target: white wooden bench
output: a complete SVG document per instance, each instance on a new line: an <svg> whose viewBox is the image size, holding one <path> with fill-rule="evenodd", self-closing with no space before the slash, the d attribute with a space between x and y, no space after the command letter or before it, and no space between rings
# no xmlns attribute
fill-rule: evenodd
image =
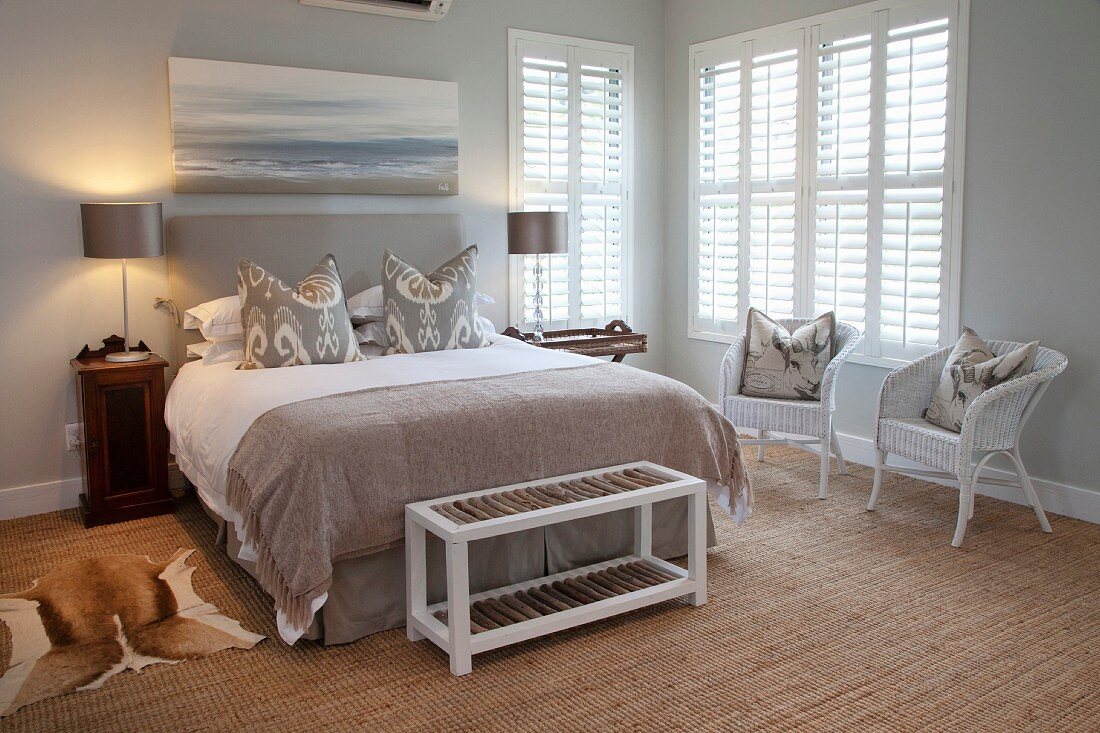
<svg viewBox="0 0 1100 733"><path fill-rule="evenodd" d="M706 603L706 484L695 477L648 462L631 463L406 505L406 549L407 637L413 641L427 638L449 654L452 674L463 675L472 672L472 655L686 595L695 606ZM634 509L635 525L634 554L557 574L469 595L468 542L630 508ZM687 570L652 556L652 507L655 502L689 496L688 529L689 545ZM429 606L426 602L426 531L446 542L447 601Z"/></svg>

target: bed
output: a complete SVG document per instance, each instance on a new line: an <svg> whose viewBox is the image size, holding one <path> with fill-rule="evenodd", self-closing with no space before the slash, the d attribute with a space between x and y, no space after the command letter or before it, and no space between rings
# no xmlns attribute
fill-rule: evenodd
<svg viewBox="0 0 1100 733"><path fill-rule="evenodd" d="M295 518L294 532L274 532L280 515L263 516L260 495L234 493L230 465L247 446L276 455L282 448L256 440L259 423L306 405L322 405L335 416L343 406L380 403L399 394L475 390L482 404L480 433L496 422L516 421L517 404L533 381L560 384L560 391L584 399L587 384L609 379L601 361L578 355L537 348L506 337L495 337L486 348L383 357L359 362L240 372L230 364L181 363L187 344L201 339L196 332L177 329L172 358L180 367L168 395L166 418L173 456L219 530L226 552L274 596L280 636L289 644L306 637L334 645L404 624L404 559L399 537L380 535L386 541L364 541L363 552L327 552L336 530L313 518L310 498L282 501L278 510ZM349 295L376 283L383 250L390 247L417 264L430 266L464 247L463 222L457 215L352 215L344 216L237 216L179 217L168 221L170 295L180 310L234 292L236 258L249 255L288 277L305 273L326 251L335 254ZM630 514L620 514L474 543L470 558L472 591L501 586L621 555L631 544L632 522ZM712 479L712 491L737 520L745 518L751 504L736 442L720 417L708 413L701 420L705 429L718 434L712 452L731 467L722 486ZM678 500L654 507L654 548L659 557L677 557L686 553L686 501ZM329 442L353 441L376 446L412 432L409 424L373 422L368 433L343 417L326 427ZM296 593L291 580L306 569L284 564L311 553L329 561L322 572L325 583L308 595L293 598L304 610L286 603L283 595ZM553 454L527 466L522 451L503 460L509 483L559 473ZM445 597L441 542L429 545L429 603ZM473 465L495 461L499 478L503 443L473 440ZM351 493L387 493L387 477L354 473ZM696 394L676 397L688 411L714 411ZM443 485L424 490L442 495L483 487ZM362 511L343 531L353 533L373 521ZM664 379L633 370L609 378ZM427 462L408 444L408 459L421 468ZM652 383L641 384L633 402L642 403ZM343 473L366 470L350 459ZM483 476L468 468L465 473L476 484ZM297 495L305 492L267 487L271 491ZM287 580L282 592L272 577ZM371 450L355 451L360 462ZM403 498L388 501L398 508Z"/></svg>

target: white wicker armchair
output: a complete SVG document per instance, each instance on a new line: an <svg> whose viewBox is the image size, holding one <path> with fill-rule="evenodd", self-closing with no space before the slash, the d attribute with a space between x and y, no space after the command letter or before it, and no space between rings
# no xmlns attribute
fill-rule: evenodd
<svg viewBox="0 0 1100 733"><path fill-rule="evenodd" d="M746 336L743 332L725 354L721 367L719 386L719 403L721 412L738 428L758 429L758 439L741 440L741 445L758 445L758 460L763 461L765 445L790 445L819 455L821 464L818 496L821 500L827 497L830 456L834 454L841 474L847 474L847 468L832 425L832 413L835 408L834 390L837 373L862 338L859 329L838 321L834 345L835 353L825 370L821 387L821 401L814 401L749 397L739 394L745 354ZM808 318L776 319L789 332L813 320ZM807 439L771 436L774 432L814 437Z"/></svg>
<svg viewBox="0 0 1100 733"><path fill-rule="evenodd" d="M1044 532L1052 531L1020 456L1019 444L1022 428L1052 379L1066 368L1068 361L1064 355L1051 349L1039 347L1032 372L993 387L979 395L967 408L960 433L948 431L922 419L953 347L947 347L895 370L888 375L881 389L876 422L876 459L874 484L867 509L873 512L879 498L885 473L890 471L912 475L958 480L960 489L958 518L952 546L961 547L968 520L973 517L974 493L981 471L992 457L999 454L1007 456L1013 464L1020 482L992 478L981 478L986 483L1020 488L1034 511ZM889 453L932 467L932 471L886 464ZM994 354L1003 354L1024 345L1016 342L988 341Z"/></svg>

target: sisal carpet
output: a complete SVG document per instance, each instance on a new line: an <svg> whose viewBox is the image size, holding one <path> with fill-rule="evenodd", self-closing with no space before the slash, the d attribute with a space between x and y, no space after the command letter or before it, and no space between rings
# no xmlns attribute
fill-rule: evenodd
<svg viewBox="0 0 1100 733"><path fill-rule="evenodd" d="M169 557L179 547L196 547L194 589L228 616L271 638L248 652L232 650L177 666L160 665L111 678L100 690L37 702L0 721L2 731L427 730L855 730L1100 730L1100 526L1053 516L1054 535L1042 534L1029 508L980 497L962 550L950 548L957 496L947 488L896 477L887 481L878 513L864 512L871 472L857 467L851 477L832 476L831 499L816 500L817 460L788 450L771 448L768 464L749 463L757 491L757 512L740 531L723 515L715 513L719 546L709 551L710 603L697 609L675 601L541 640L476 656L472 677L453 678L442 653L426 641L411 645L397 629L337 648L302 642L292 649L278 642L269 601L248 576L213 546L214 531L192 498L183 501L175 515L85 530L75 510L0 522L0 592L16 591L65 560L117 552ZM0 665L6 665L11 637L0 627Z"/></svg>

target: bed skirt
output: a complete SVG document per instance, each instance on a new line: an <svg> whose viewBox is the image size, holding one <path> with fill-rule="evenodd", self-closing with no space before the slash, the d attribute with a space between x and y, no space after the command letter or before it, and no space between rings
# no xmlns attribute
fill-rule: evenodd
<svg viewBox="0 0 1100 733"><path fill-rule="evenodd" d="M469 543L470 591L474 593L549 575L631 553L633 542L633 510L628 510ZM377 553L335 562L327 600L303 638L323 641L326 645L348 643L372 633L405 626L404 547L400 546ZM687 500L682 498L653 505L653 554L668 560L687 554ZM427 551L429 605L446 599L446 584L443 542L429 533ZM224 538L225 550L235 562L255 577L255 562L239 559L240 544L232 525L203 505L208 515L219 525L219 539ZM717 544L708 506L707 547Z"/></svg>

